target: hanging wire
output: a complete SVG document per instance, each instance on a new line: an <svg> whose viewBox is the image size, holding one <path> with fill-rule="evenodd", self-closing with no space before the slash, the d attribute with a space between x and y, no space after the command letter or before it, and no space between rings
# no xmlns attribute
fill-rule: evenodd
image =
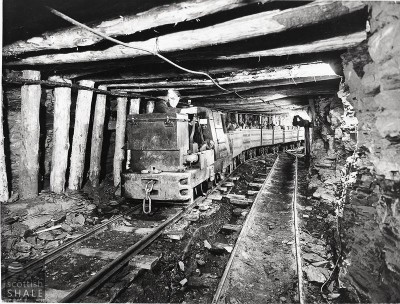
<svg viewBox="0 0 400 304"><path fill-rule="evenodd" d="M235 91L229 90L223 87L217 83L217 81L212 78L209 74L205 72L197 71L185 68L175 63L158 52L158 37L156 40L156 51L152 51L147 49L134 46L111 37L100 32L60 12L59 11L48 6L45 6L50 12L59 17L79 27L81 27L105 39L128 48L129 48L145 52L156 56L179 69L191 74L202 75L206 77L211 80L213 84L223 91L233 93L242 99L246 99L240 95Z"/></svg>

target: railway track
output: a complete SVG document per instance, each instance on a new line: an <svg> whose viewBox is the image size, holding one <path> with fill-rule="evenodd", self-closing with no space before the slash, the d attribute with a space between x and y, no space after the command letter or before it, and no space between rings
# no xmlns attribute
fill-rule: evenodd
<svg viewBox="0 0 400 304"><path fill-rule="evenodd" d="M214 296L212 303L265 303L292 302L303 303L302 280L298 218L296 206L297 200L297 154L288 155L279 156L263 187L258 194L237 241ZM274 225L272 230L270 224Z"/></svg>
<svg viewBox="0 0 400 304"><path fill-rule="evenodd" d="M180 220L198 205L199 201L204 201L208 199L200 197L191 204L185 208L167 207L158 207L153 217L144 216L140 213L141 205L134 206L128 213L116 216L86 233L66 243L27 265L21 270L26 271L36 271L44 267L46 271L46 282L47 288L46 292L47 300L53 302L57 301L62 302L98 302L90 295L102 286L114 276L123 270L126 265L130 266L129 272L136 275L128 275L129 279L122 284L111 292L106 292L110 298L102 298L102 302L112 301L116 298L120 291L129 285L137 274L141 273L146 263L137 259L132 264L132 259L137 256L155 240L161 236L167 227ZM212 197L217 197L215 189L219 189L227 196L233 188L234 180L229 178L235 174L234 170L229 177L222 181L210 192ZM102 246L94 246L96 243Z"/></svg>
<svg viewBox="0 0 400 304"><path fill-rule="evenodd" d="M213 203L221 207L218 214L202 218L188 228L191 238L185 238L180 242L170 244L161 239L145 251L153 252L163 248L166 252L175 251L165 256L158 270L153 273L149 272L134 283L115 301L122 302L171 302L210 303L217 287L224 268L229 259L229 255L235 243L245 220L245 216L250 210L254 197L264 182L275 160L275 156L269 155L265 157L259 157L246 162L249 166L253 162L257 170L251 172L252 180L247 182L248 175L245 171L240 178L234 170L227 183L221 183L223 193L219 198L215 198ZM144 291L138 292L147 296L137 296L138 291L148 284L153 284ZM205 289L205 294L200 290Z"/></svg>
<svg viewBox="0 0 400 304"><path fill-rule="evenodd" d="M165 242L173 242L183 253L175 262L179 280L174 286L182 291L180 295L167 296L172 301L186 300L196 282L188 271L199 272L198 278L208 278L207 287L210 291L208 297L201 299L207 302L220 303L231 297L228 280L232 280L231 274L235 267L237 256L243 251L242 244L244 239L249 238L249 231L255 220L267 210L262 206L268 193L279 196L284 194L284 200L275 206L273 200L267 204L272 208L267 221L276 216L274 209L279 209L278 214L283 211L287 213L283 218L278 216L285 224L273 230L277 233L277 240L281 237L283 227L288 255L283 258L292 264L287 267L295 271L286 284L297 285L297 290L292 289L293 301L302 303L301 268L296 209L297 155L278 157L274 160L271 154L250 159L236 168L229 176L212 189L206 197L199 197L186 207L156 206L154 215L149 217L141 213L141 204L133 207L128 213L116 216L76 239L57 248L41 258L26 265L24 270L33 270L45 266L46 270L46 300L53 302L97 302L130 301L130 286L137 284L146 284L146 277L158 275L150 271L163 256L161 248L165 248ZM191 226L184 228L192 233L186 246L182 247L185 242L170 240L167 235L175 239L174 231L167 230L189 216L194 211L198 212L203 203L210 200L223 208L228 205L232 214L224 221L216 223L207 223L207 215L199 221L189 221ZM211 256L210 261L222 265L223 272L212 273L213 269L206 270L207 267L197 265L190 267L190 247L196 247L204 234L210 248L205 252ZM253 162L257 168L263 165L250 182L237 174L238 169L246 164L250 166ZM281 170L291 171L292 178L278 176ZM210 236L215 236L215 240L221 240L221 231L225 243L211 241ZM160 302L157 298L153 299L138 298L138 303L145 300ZM245 190L236 189L239 183L247 185ZM171 293L170 285L161 288ZM209 252L219 252L214 258ZM300 274L294 281L294 273ZM271 235L266 235L267 239L271 241ZM213 226L214 232L208 229ZM272 255L271 260L277 258Z"/></svg>

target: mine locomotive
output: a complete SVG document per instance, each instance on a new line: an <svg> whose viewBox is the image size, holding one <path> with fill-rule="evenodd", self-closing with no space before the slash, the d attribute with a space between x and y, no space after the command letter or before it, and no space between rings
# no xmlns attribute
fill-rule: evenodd
<svg viewBox="0 0 400 304"><path fill-rule="evenodd" d="M283 148L298 146L304 142L304 129L299 127L289 129L273 128L258 128L227 131L225 124L224 113L201 107L180 108L180 113L163 113L137 114L128 116L126 129L127 133L126 149L131 151L130 167L122 175L122 190L125 197L135 199L151 198L153 200L179 202L186 202L193 199L193 189L205 182L212 182L234 169L246 159Z"/></svg>

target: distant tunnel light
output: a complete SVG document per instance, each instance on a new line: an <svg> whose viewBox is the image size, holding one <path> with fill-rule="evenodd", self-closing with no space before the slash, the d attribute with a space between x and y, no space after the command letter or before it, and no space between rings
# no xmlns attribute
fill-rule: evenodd
<svg viewBox="0 0 400 304"><path fill-rule="evenodd" d="M320 62L315 62L313 63L307 64L292 68L291 75L293 77L306 77L327 76L338 76L332 68L328 63Z"/></svg>

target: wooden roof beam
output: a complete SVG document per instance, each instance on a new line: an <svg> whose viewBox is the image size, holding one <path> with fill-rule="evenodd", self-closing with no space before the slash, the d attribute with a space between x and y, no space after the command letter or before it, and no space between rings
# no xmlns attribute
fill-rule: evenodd
<svg viewBox="0 0 400 304"><path fill-rule="evenodd" d="M129 35L156 27L183 22L196 19L207 15L225 11L256 3L265 3L272 0L190 0L179 3L168 4L156 7L144 12L133 15L129 15L107 20L89 25L91 27L110 37ZM79 27L74 26L53 32L46 32L40 36L31 38L25 41L18 41L4 47L3 50L3 55L8 56L31 52L47 50L54 50L66 48L75 48L81 46L88 46L99 42L104 39Z"/></svg>
<svg viewBox="0 0 400 304"><path fill-rule="evenodd" d="M283 47L260 51L244 53L243 54L224 56L219 56L212 58L218 60L232 60L239 59L256 58L274 56L282 56L298 54L302 54L324 52L334 51L341 50L348 48L353 47L357 45L366 39L367 35L365 31L354 33L347 35L341 36L315 41L309 43Z"/></svg>
<svg viewBox="0 0 400 304"><path fill-rule="evenodd" d="M306 105L296 106L290 106L274 107L270 107L266 105L264 106L252 106L246 107L242 106L234 107L212 107L214 108L223 110L228 111L239 111L237 112L244 111L273 111L292 110L297 110L306 107Z"/></svg>
<svg viewBox="0 0 400 304"><path fill-rule="evenodd" d="M221 85L229 85L245 83L249 83L269 81L279 81L273 85L296 83L297 81L302 82L306 82L315 81L320 78L324 80L327 79L334 79L338 77L328 63L318 62L311 63L291 65L277 68L262 69L236 72L232 76L226 77L214 78ZM181 89L186 87L190 89L198 86L203 87L216 85L209 79L189 79L180 81L168 80L153 82L140 82L113 84L109 84L107 88L133 88L142 89L147 88L160 89L175 88L179 87Z"/></svg>
<svg viewBox="0 0 400 304"><path fill-rule="evenodd" d="M328 2L316 1L309 4L294 8L280 11L278 10L264 12L235 19L208 27L204 28L173 33L143 41L129 43L132 47L145 49L153 51L156 50L161 53L186 50L248 39L285 31L290 29L303 27L325 21L363 9L366 4L359 2ZM5 65L22 65L57 64L81 62L107 60L130 58L148 55L148 52L136 49L128 48L120 45L116 45L107 49L98 51L74 52L62 54L52 54L35 56L8 63Z"/></svg>
<svg viewBox="0 0 400 304"><path fill-rule="evenodd" d="M225 106L244 105L242 106L251 105L258 105L262 104L269 105L267 104L276 105L283 105L304 104L302 103L308 104L308 100L306 100L301 97L292 97L276 99L271 99L271 96L262 96L264 97L256 98L251 98L244 100L238 99L230 102L220 103L206 103L199 101L193 103L193 104L203 106L214 106L216 105L221 106Z"/></svg>

